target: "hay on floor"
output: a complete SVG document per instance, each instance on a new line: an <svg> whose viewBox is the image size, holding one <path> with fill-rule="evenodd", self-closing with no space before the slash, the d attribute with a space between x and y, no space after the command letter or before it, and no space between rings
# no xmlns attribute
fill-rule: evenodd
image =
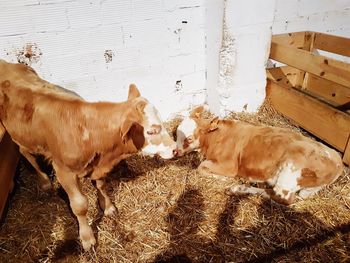
<svg viewBox="0 0 350 263"><path fill-rule="evenodd" d="M117 216L110 218L104 217L98 208L96 192L89 179L82 179L83 189L89 200L89 210L88 217L94 229L98 242L95 250L87 253L83 251L78 240L78 228L77 223L69 208L66 196L56 181L54 191L47 193L40 190L37 176L27 169L21 168L18 189L11 202L7 217L0 231L0 262L248 262L350 262L350 184L349 175L343 175L333 184L311 198L288 207L281 206L258 196L245 195L225 196L225 189L238 182L234 179L225 177L203 176L197 173L196 168L200 162L199 157L195 152L179 159L166 161L158 159L145 158L138 155L132 157L121 163L108 178L110 188L109 192L118 210ZM238 113L232 114L228 117L257 124L266 124L301 131L265 103L257 114ZM178 124L179 118L168 124L169 131L173 132Z"/></svg>

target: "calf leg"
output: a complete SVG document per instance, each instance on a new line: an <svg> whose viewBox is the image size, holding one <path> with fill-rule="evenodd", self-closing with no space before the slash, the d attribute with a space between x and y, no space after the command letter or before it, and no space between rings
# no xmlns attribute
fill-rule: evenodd
<svg viewBox="0 0 350 263"><path fill-rule="evenodd" d="M209 160L205 160L199 165L198 170L201 174L206 175L210 174L211 175L221 175L235 177L237 174L237 168L235 167L234 163L230 164L230 166L224 165L226 164L220 164L216 162ZM227 166L228 167L230 168L228 170Z"/></svg>
<svg viewBox="0 0 350 263"><path fill-rule="evenodd" d="M243 185L235 185L227 190L226 193L230 195L232 194L239 193L256 194L262 195L262 196L266 198L270 198L270 194L268 193L267 189L263 189L254 187L250 187Z"/></svg>
<svg viewBox="0 0 350 263"><path fill-rule="evenodd" d="M315 194L323 188L321 187L315 187L313 188L309 188L300 190L298 196L302 199L306 199L306 198L311 196Z"/></svg>
<svg viewBox="0 0 350 263"><path fill-rule="evenodd" d="M292 204L295 200L295 193L293 192L289 193L288 197L283 197L279 195L276 195L275 190L276 189L263 189L254 187L250 187L243 185L237 185L230 188L225 192L230 195L237 193L252 194L258 194L265 198L269 198L278 203L286 205Z"/></svg>
<svg viewBox="0 0 350 263"><path fill-rule="evenodd" d="M116 209L109 197L106 191L106 183L104 178L97 180L96 181L96 187L98 190L98 198L101 209L105 210L104 211L104 215L109 216L111 216L115 214L116 213Z"/></svg>
<svg viewBox="0 0 350 263"><path fill-rule="evenodd" d="M79 233L83 248L87 251L93 246L95 245L96 241L92 230L87 221L87 217L86 216L88 208L88 201L85 195L83 195L80 188L79 181L77 175L70 172L66 172L59 169L56 169L57 178L60 183L68 195L71 207L73 212L77 218L79 226Z"/></svg>
<svg viewBox="0 0 350 263"><path fill-rule="evenodd" d="M41 170L36 161L36 159L31 153L24 149L25 148L20 147L20 152L29 162L34 168L38 174L41 182L41 187L43 190L47 190L51 189L51 182L48 176L48 175L41 171Z"/></svg>

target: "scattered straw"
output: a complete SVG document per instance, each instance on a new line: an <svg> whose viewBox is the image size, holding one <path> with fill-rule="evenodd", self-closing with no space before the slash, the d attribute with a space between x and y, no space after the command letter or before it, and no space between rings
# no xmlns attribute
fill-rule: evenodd
<svg viewBox="0 0 350 263"><path fill-rule="evenodd" d="M46 193L39 190L37 177L22 166L19 187L11 202L7 217L0 231L0 262L186 262L350 262L350 175L345 175L314 197L289 207L275 204L258 196L226 196L224 190L236 182L233 178L204 176L198 174L196 168L200 162L198 155L194 153L180 159L167 161L134 156L118 165L109 178L109 193L116 205L118 212L114 218L104 217L98 208L96 192L88 179L83 179L83 190L88 197L90 206L88 216L97 237L98 243L94 251L84 253L78 241L78 225L69 208L66 196L56 183L54 192ZM233 113L228 117L253 123L289 128L301 132L298 128L274 111L266 102L257 114ZM179 122L178 118L168 124L169 131L173 132Z"/></svg>

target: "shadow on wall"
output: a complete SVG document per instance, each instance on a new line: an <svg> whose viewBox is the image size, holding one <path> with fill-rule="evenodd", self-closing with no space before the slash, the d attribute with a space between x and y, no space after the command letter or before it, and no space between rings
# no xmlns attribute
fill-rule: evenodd
<svg viewBox="0 0 350 263"><path fill-rule="evenodd" d="M204 199L201 193L196 188L189 188L180 197L175 208L170 212L166 219L170 236L170 244L167 250L157 256L154 263L221 262L297 262L301 259L299 252L303 253L314 246L321 244L338 235L350 247L350 237L346 240L350 232L350 224L344 225L330 229L308 212L299 213L290 208L271 203L270 200L263 200L257 212L261 219L256 226L246 229L235 227L235 219L241 202L245 200L248 196L232 196L227 198L225 208L219 218L215 238L211 239L198 235L201 223L205 220L204 207ZM334 244L326 250L322 249L315 257L325 262L340 262L339 255L334 248ZM318 233L316 229L321 229Z"/></svg>

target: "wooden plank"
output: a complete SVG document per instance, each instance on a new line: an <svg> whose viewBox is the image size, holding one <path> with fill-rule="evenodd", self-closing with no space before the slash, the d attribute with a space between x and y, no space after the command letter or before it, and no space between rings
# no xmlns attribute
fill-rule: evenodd
<svg viewBox="0 0 350 263"><path fill-rule="evenodd" d="M315 33L315 35L314 48L341 55L350 57L350 39L342 37L330 35L322 33Z"/></svg>
<svg viewBox="0 0 350 263"><path fill-rule="evenodd" d="M305 92L321 100L325 101L329 104L335 107L340 107L346 105L350 103L350 89L346 87L319 77L312 74L308 74L305 78L303 87L298 86L296 85L297 81L296 80L301 71L295 68L287 66L280 67L267 69L267 79L277 82L280 86L292 88L292 87L303 90Z"/></svg>
<svg viewBox="0 0 350 263"><path fill-rule="evenodd" d="M309 33L302 31L304 32L299 32L282 34L274 35L272 36L272 40L273 42L292 47L298 48L302 48L304 47L305 37L305 33Z"/></svg>
<svg viewBox="0 0 350 263"><path fill-rule="evenodd" d="M344 105L350 102L350 88L346 87L325 79L319 77L309 73L305 82L305 90L309 93L316 96L323 98L335 107L339 106Z"/></svg>
<svg viewBox="0 0 350 263"><path fill-rule="evenodd" d="M12 141L8 133L5 133L0 143L0 216L1 216L7 200L9 194L12 189L13 183L13 179L18 161L19 157L19 153L17 145Z"/></svg>
<svg viewBox="0 0 350 263"><path fill-rule="evenodd" d="M319 55L312 54L312 53L304 50L292 48L273 42L272 41L271 46L270 58L307 72L308 72L326 79L330 80L347 87L350 87L350 64L349 64Z"/></svg>
<svg viewBox="0 0 350 263"><path fill-rule="evenodd" d="M287 88L279 86L277 83L269 80L267 86L267 96L271 101L272 105L280 112L287 117L291 119L303 128L309 131L318 137L342 152L344 152L350 132L350 116L347 114L337 110L292 88Z"/></svg>
<svg viewBox="0 0 350 263"><path fill-rule="evenodd" d="M271 68L267 69L266 73L267 75L267 79L272 80L279 83L279 85L281 85L285 87L295 87L296 83L296 80L301 71L295 68L288 66L283 66L281 67Z"/></svg>
<svg viewBox="0 0 350 263"><path fill-rule="evenodd" d="M349 136L348 142L346 148L344 152L343 158L343 162L347 164L349 167L350 165L350 138Z"/></svg>
<svg viewBox="0 0 350 263"><path fill-rule="evenodd" d="M305 32L304 39L304 43L302 48L300 49L308 51L312 50L315 36L315 33L311 32ZM296 82L294 86L300 88L302 88L304 84L305 80L305 76L306 77L308 73L304 71L300 71L297 75Z"/></svg>

